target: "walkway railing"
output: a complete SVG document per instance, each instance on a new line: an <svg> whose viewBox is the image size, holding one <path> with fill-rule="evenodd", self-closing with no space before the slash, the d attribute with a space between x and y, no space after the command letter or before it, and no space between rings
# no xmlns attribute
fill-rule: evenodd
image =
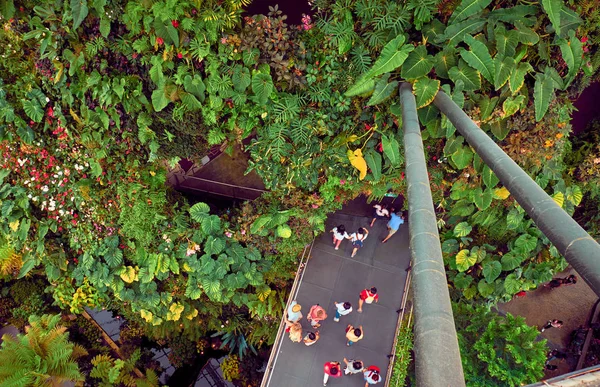
<svg viewBox="0 0 600 387"><path fill-rule="evenodd" d="M314 243L314 237L312 243L304 248L289 297L284 309L275 341L274 342L263 378L261 383L261 387L265 387L269 386L271 379L273 370L276 364L279 353L285 334L285 323L284 323L288 309L292 301L295 300L301 283L304 276L306 264L311 254Z"/></svg>
<svg viewBox="0 0 600 387"><path fill-rule="evenodd" d="M407 276L404 287L399 316L395 332L390 361L388 365L388 370L384 386L389 386L390 380L392 376L393 371L393 367L396 360L396 349L398 342L398 335L402 326L404 322L404 317L406 313L406 308L410 286L411 276L411 269L410 266L407 270ZM409 318L406 326L410 326L412 315L413 307L411 302L409 313ZM401 387L397 385L393 387Z"/></svg>
<svg viewBox="0 0 600 387"><path fill-rule="evenodd" d="M210 180L180 173L174 172L170 174L171 184L178 189L185 189L189 190L209 193L244 200L254 200L267 191L265 190L247 187Z"/></svg>

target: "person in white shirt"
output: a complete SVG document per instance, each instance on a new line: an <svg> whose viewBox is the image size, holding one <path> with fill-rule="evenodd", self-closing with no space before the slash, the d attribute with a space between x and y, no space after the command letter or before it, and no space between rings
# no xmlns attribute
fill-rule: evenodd
<svg viewBox="0 0 600 387"><path fill-rule="evenodd" d="M363 243L366 239L369 233L367 229L362 227L357 230L357 232L353 233L349 236L352 241L353 249L351 256L351 258L355 256L359 248L363 247Z"/></svg>
<svg viewBox="0 0 600 387"><path fill-rule="evenodd" d="M379 204L373 206L375 209L373 216L372 223L371 221L370 227L373 227L374 224L377 219L385 219L390 217L390 213L387 209L387 205L383 204Z"/></svg>
<svg viewBox="0 0 600 387"><path fill-rule="evenodd" d="M336 308L336 313L334 318L334 322L339 322L340 317L344 315L346 315L352 312L352 307L350 303L351 302L344 302L342 303L334 302L334 304Z"/></svg>
<svg viewBox="0 0 600 387"><path fill-rule="evenodd" d="M333 243L335 247L335 250L338 250L340 244L342 240L350 238L345 229L345 225L340 225L334 228L329 232L333 233Z"/></svg>

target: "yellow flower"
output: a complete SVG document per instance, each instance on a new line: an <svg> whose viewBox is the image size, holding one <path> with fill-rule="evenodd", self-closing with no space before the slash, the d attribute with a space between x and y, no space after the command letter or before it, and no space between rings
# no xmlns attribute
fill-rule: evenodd
<svg viewBox="0 0 600 387"><path fill-rule="evenodd" d="M561 139L563 136L563 134L561 133L557 133L556 136L557 139Z"/></svg>
<svg viewBox="0 0 600 387"><path fill-rule="evenodd" d="M545 143L544 147L545 146L547 148L552 147L554 144L555 143L551 140L546 140Z"/></svg>

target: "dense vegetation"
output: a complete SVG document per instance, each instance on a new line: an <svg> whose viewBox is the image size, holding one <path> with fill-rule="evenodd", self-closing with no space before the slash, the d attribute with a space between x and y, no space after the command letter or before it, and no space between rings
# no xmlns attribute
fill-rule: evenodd
<svg viewBox="0 0 600 387"><path fill-rule="evenodd" d="M113 309L140 326L140 336L200 341L210 334L217 334L230 349L238 351L240 364L246 349L271 344L290 280L294 275L299 254L315 233L323 232L326 215L360 193L376 199L389 191L404 192L401 116L396 96L399 81L411 81L416 95L452 296L460 304L492 305L548 280L567 264L448 121L430 104L439 88L445 90L568 212L575 215L596 236L600 148L570 140L571 100L599 75L600 12L592 1L411 0L404 2L381 0L314 1L314 16L305 16L301 26L290 26L275 7L268 16L241 17L250 0L36 1L2 0L0 82L0 209L0 279L12 286L27 277L41 281L58 309L77 314L85 307ZM222 213L204 203L192 204L165 185L166 169L183 157L198 161L212 145L222 144L230 150L249 138L250 168L259 174L271 192L256 201ZM490 380L514 381L501 375L523 364L521 358L489 375ZM97 360L114 370L106 383L124 383L113 360ZM478 370L477 356L464 356L465 370ZM489 339L505 328L491 318ZM241 367L239 378L256 384L256 377ZM4 322L18 317L8 308L0 311ZM469 348L485 355L486 343ZM539 376L539 368L528 374L531 381Z"/></svg>

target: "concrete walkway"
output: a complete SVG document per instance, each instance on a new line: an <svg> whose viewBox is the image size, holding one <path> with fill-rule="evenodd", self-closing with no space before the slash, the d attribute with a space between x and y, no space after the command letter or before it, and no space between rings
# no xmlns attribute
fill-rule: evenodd
<svg viewBox="0 0 600 387"><path fill-rule="evenodd" d="M328 317L319 328L321 339L309 348L302 343L293 343L286 332L279 352L269 387L321 386L323 382L323 364L329 361L338 361L344 366L343 358L363 360L366 366L375 365L381 368L383 380L385 380L389 361L387 355L391 354L398 317L397 311L400 307L410 259L408 244L408 227L406 223L385 245L380 242L387 234L386 221L378 220L370 231L363 247L354 258L350 257L352 249L350 240L343 241L338 251L334 250L330 232L323 234L316 240L301 283L296 300L301 304L304 317L301 321L304 335L310 330L310 324L305 317L312 305L319 304L327 310ZM331 215L326 223L327 231L340 224L344 224L348 233L355 232L358 227L368 227L371 221L370 206L366 206L362 216L337 213ZM356 312L360 290L376 286L380 299L378 304L364 305L362 315ZM364 387L362 375L345 375L337 379L330 378L327 386ZM346 347L345 330L347 324L364 327L364 338L350 347ZM341 318L339 324L332 321L335 314L334 302L352 302L353 312ZM356 214L356 210L347 212Z"/></svg>

